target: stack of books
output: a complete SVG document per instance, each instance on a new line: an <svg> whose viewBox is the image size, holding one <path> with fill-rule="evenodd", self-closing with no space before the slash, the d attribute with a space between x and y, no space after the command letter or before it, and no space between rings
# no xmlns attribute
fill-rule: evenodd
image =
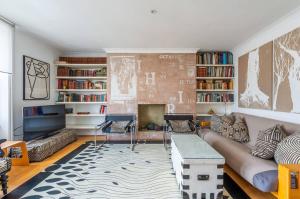
<svg viewBox="0 0 300 199"><path fill-rule="evenodd" d="M58 82L58 89L105 89L107 88L106 84L107 83L102 81L98 81L80 80L67 80L59 79Z"/></svg>
<svg viewBox="0 0 300 199"><path fill-rule="evenodd" d="M106 102L107 100L107 95L105 94L101 94L97 95L93 94L89 95L79 94L72 93L60 92L58 98L58 102Z"/></svg>
<svg viewBox="0 0 300 199"><path fill-rule="evenodd" d="M222 90L233 90L233 80L198 80L197 83L197 89L208 90L215 90L213 89Z"/></svg>
<svg viewBox="0 0 300 199"><path fill-rule="evenodd" d="M231 52L198 52L197 55L197 63L200 64L233 64L233 56Z"/></svg>
<svg viewBox="0 0 300 199"><path fill-rule="evenodd" d="M233 66L220 66L216 67L198 67L197 70L197 77L233 77L234 75L234 71Z"/></svg>
<svg viewBox="0 0 300 199"><path fill-rule="evenodd" d="M68 67L58 67L57 70L57 76L71 76L76 77L76 76L93 77L99 77L106 76L107 72L105 67L104 67L100 69L88 69L86 70L72 69Z"/></svg>
<svg viewBox="0 0 300 199"><path fill-rule="evenodd" d="M234 100L234 96L233 94L223 93L197 93L197 102L233 102Z"/></svg>

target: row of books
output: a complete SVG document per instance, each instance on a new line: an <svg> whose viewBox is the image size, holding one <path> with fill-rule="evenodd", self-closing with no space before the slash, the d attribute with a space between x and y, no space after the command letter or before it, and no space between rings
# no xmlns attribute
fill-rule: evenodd
<svg viewBox="0 0 300 199"><path fill-rule="evenodd" d="M58 82L58 89L107 89L107 86L106 82L100 81L81 80L67 80L59 79Z"/></svg>
<svg viewBox="0 0 300 199"><path fill-rule="evenodd" d="M98 113L102 114L106 114L107 110L107 106L105 105L101 105L100 108L100 112Z"/></svg>
<svg viewBox="0 0 300 199"><path fill-rule="evenodd" d="M89 95L79 94L72 93L60 92L58 96L58 102L106 102L107 100L107 95L105 94L101 94L97 95L93 94Z"/></svg>
<svg viewBox="0 0 300 199"><path fill-rule="evenodd" d="M234 96L233 94L223 93L197 93L197 102L233 102L234 100Z"/></svg>
<svg viewBox="0 0 300 199"><path fill-rule="evenodd" d="M201 89L205 90L206 89L211 90L216 89L229 90L233 90L233 80L198 80L197 83L197 89Z"/></svg>
<svg viewBox="0 0 300 199"><path fill-rule="evenodd" d="M197 63L200 64L233 64L233 56L231 52L198 52L197 55Z"/></svg>
<svg viewBox="0 0 300 199"><path fill-rule="evenodd" d="M99 77L106 76L107 72L105 67L104 67L100 69L84 69L86 70L79 69L72 69L68 67L58 67L57 72L57 76L70 76L74 77L78 76L91 77Z"/></svg>
<svg viewBox="0 0 300 199"><path fill-rule="evenodd" d="M197 67L197 77L234 77L234 68L231 66L220 66L216 67Z"/></svg>

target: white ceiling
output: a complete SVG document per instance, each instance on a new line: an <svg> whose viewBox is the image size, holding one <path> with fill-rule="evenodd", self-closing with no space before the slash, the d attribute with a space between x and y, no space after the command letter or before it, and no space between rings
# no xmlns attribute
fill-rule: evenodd
<svg viewBox="0 0 300 199"><path fill-rule="evenodd" d="M0 0L0 14L14 22L21 28L47 40L60 49L66 51L100 51L115 48L122 49L126 48L135 49L201 49L231 49L235 46L274 21L300 5L300 0ZM155 9L159 12L154 15L149 13L151 9Z"/></svg>

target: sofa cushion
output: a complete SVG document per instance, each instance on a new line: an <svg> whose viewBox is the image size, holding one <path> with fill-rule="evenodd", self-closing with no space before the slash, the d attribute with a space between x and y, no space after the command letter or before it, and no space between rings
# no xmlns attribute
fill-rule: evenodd
<svg viewBox="0 0 300 199"><path fill-rule="evenodd" d="M221 135L230 139L235 140L235 141L244 143L249 141L249 137L248 130L247 126L243 118L239 117L238 117L232 125L228 127L228 130Z"/></svg>
<svg viewBox="0 0 300 199"><path fill-rule="evenodd" d="M113 121L113 123L111 125L110 129L110 133L124 133L126 131L125 128L128 124L130 122L128 121Z"/></svg>
<svg viewBox="0 0 300 199"><path fill-rule="evenodd" d="M191 132L193 131L190 126L188 120L169 120L169 121L171 125L172 131L176 133L186 133Z"/></svg>
<svg viewBox="0 0 300 199"><path fill-rule="evenodd" d="M221 131L220 127L221 129L221 116L217 115L213 115L211 118L211 130L215 131L215 132L219 133Z"/></svg>
<svg viewBox="0 0 300 199"><path fill-rule="evenodd" d="M256 174L253 179L253 184L257 187L264 192L273 192L277 191L278 187L278 170L269 170L271 171L266 171Z"/></svg>
<svg viewBox="0 0 300 199"><path fill-rule="evenodd" d="M223 155L228 165L243 178L253 185L253 177L257 174L265 171L272 170L277 170L277 165L274 161L262 159L251 155L251 148L244 144L242 144L226 138L211 131L206 130L203 134L203 138L215 149L221 154Z"/></svg>
<svg viewBox="0 0 300 199"><path fill-rule="evenodd" d="M282 129L280 125L274 125L276 126L272 127L260 132L257 138L257 143L256 141L255 147L252 151L252 155L262 158L267 159L272 159L274 156L278 144L284 139L286 135L283 129Z"/></svg>
<svg viewBox="0 0 300 199"><path fill-rule="evenodd" d="M235 117L231 114L229 115L225 115L221 116L217 115L213 115L211 119L211 129L216 132L223 134L223 133L225 134L229 132L229 127L234 123L235 119Z"/></svg>
<svg viewBox="0 0 300 199"><path fill-rule="evenodd" d="M278 145L274 155L275 161L279 164L300 164L300 132L297 132L287 137L281 141Z"/></svg>

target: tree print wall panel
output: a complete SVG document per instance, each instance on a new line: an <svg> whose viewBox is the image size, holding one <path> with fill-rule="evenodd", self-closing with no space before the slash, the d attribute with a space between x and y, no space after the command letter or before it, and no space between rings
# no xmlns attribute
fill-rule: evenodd
<svg viewBox="0 0 300 199"><path fill-rule="evenodd" d="M276 111L300 113L300 28L298 28L274 40L274 100L273 109Z"/></svg>
<svg viewBox="0 0 300 199"><path fill-rule="evenodd" d="M272 109L272 100L273 92L272 94L273 80L273 42L269 42L254 50L240 57L239 56L238 71L238 103L239 107L244 108L269 109Z"/></svg>

